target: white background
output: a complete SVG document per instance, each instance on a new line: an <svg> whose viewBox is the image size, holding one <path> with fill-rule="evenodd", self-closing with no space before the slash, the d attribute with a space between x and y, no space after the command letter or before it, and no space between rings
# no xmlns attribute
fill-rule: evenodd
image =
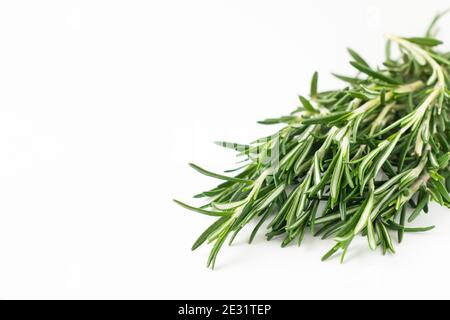
<svg viewBox="0 0 450 320"><path fill-rule="evenodd" d="M203 247L194 253L190 252L191 243L213 220L178 207L170 200L175 197L192 203L190 196L213 186L215 182L192 171L186 163L194 162L216 171L233 167L234 154L213 145L212 141L220 139L243 142L274 132L275 128L256 125L256 120L288 113L297 106L297 94L306 94L312 72L318 70L321 75L320 89L328 89L343 85L328 74L351 72L345 47L352 46L374 64L382 62L385 31L407 36L422 35L433 15L449 5L448 1L438 0L416 1L344 1L155 0L151 1L1 1L0 6L0 298L178 298L182 299L221 298L311 299L318 298L450 298L450 211L433 206L431 215L418 220L421 225L436 224L437 228L428 234L408 235L395 256L382 257L380 253L370 253L363 238L353 246L343 266L335 259L323 264L319 259L333 243L307 237L303 247L279 248L280 241L266 242L261 234L251 247L245 243L249 232L244 232L233 247L223 247L215 272L205 268L209 248ZM441 39L450 40L448 17L442 21Z"/></svg>

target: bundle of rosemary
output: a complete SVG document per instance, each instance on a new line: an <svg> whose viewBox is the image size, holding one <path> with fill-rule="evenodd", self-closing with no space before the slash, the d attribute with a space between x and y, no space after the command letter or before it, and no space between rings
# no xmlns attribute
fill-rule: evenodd
<svg viewBox="0 0 450 320"><path fill-rule="evenodd" d="M218 252L227 239L233 240L243 227L257 219L250 242L263 224L268 227L267 238L282 237L282 247L295 241L300 245L306 232L325 238L334 238L336 245L323 257L324 261L337 252L342 250L342 262L354 236L361 235L367 238L371 250L381 247L383 253L394 252L392 231L397 232L398 242L402 241L405 232L422 232L433 228L408 228L405 223L414 221L422 212L428 212L429 201L433 201L450 208L450 139L450 79L450 53L439 52L436 48L443 43L434 38L434 27L442 14L436 17L423 38L404 38L387 34L386 59L382 68L373 68L357 53L350 49L351 65L359 71L357 77L335 76L349 84L345 88L332 91L318 92L318 73L312 77L310 99L300 96L300 107L287 116L261 121L262 124L286 124L278 133L246 145L223 142L217 144L236 150L239 156L245 156L244 165L237 169L228 171L228 175L215 174L192 164L193 168L201 173L225 181L214 189L198 194L196 198L209 198L208 203L201 207L193 207L176 200L183 207L203 214L219 217L193 244L193 251L205 242L214 243L207 265L213 269ZM391 53L394 44L398 50L398 58L394 59ZM228 176L233 170L237 172L234 177Z"/></svg>

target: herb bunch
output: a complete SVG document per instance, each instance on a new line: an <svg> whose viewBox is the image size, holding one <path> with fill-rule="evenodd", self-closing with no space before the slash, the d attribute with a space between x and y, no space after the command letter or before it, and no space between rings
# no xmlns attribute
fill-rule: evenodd
<svg viewBox="0 0 450 320"><path fill-rule="evenodd" d="M240 168L228 171L226 175L213 173L191 163L192 168L208 176L223 180L216 188L203 192L194 198L208 198L207 204L201 207L193 207L176 200L183 207L202 214L217 217L215 222L203 232L193 246L193 251L205 242L213 244L207 265L213 268L219 251L227 239L231 244L239 232L252 221L257 221L250 238L250 244L263 225L267 228L267 240L281 236L283 247L295 242L300 246L306 232L324 238L333 238L337 244L323 257L323 261L340 251L342 261L355 236L361 235L367 238L369 249L374 250L380 247L383 253L394 253L393 232L397 233L398 242L402 242L405 232L424 232L434 227L412 228L405 226L426 211L431 200L450 208L450 117L450 54L436 49L442 42L434 38L434 30L439 14L430 26L425 37L409 38L387 35L386 60L381 68L373 68L355 50L348 49L352 59L351 64L358 72L356 77L334 75L348 84L346 88L330 91L318 92L318 73L313 74L309 99L300 96L300 107L287 116L259 121L263 124L285 124L276 134L246 145L224 142L217 142L222 146L236 150L245 160ZM398 51L398 58L393 58L394 44Z"/></svg>

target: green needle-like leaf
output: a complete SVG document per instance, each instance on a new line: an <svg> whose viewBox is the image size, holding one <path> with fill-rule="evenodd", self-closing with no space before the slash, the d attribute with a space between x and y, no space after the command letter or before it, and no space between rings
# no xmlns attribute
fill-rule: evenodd
<svg viewBox="0 0 450 320"><path fill-rule="evenodd" d="M190 206L182 202L177 200L173 200L174 202L183 207L186 209L199 213L206 215L213 216L228 216L232 213L231 212L211 211L205 210L203 209Z"/></svg>
<svg viewBox="0 0 450 320"><path fill-rule="evenodd" d="M226 176L210 172L196 165L191 163L190 166L197 171L207 176L222 180L230 181L235 182L248 183L248 184L252 183L252 181L244 179L231 177Z"/></svg>
<svg viewBox="0 0 450 320"><path fill-rule="evenodd" d="M390 84L398 85L402 83L394 79L379 72L375 71L368 67L364 65L357 62L351 62L351 65L360 71L375 79L378 79Z"/></svg>
<svg viewBox="0 0 450 320"><path fill-rule="evenodd" d="M366 66L368 68L370 68L369 64L360 56L357 52L350 48L347 49L349 53L355 61L361 65Z"/></svg>
<svg viewBox="0 0 450 320"><path fill-rule="evenodd" d="M437 46L443 44L443 42L439 40L433 38L427 37L415 37L411 38L406 38L406 40L408 40L410 42L420 45L420 46L431 47Z"/></svg>
<svg viewBox="0 0 450 320"><path fill-rule="evenodd" d="M317 99L318 89L318 72L315 72L312 78L311 84L310 93L311 98L316 99Z"/></svg>

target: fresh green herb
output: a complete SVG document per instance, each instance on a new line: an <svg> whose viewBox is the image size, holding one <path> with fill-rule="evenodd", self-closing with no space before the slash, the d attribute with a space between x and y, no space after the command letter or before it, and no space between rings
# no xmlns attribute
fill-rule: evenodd
<svg viewBox="0 0 450 320"><path fill-rule="evenodd" d="M259 122L265 124L285 124L277 133L249 144L218 142L219 145L237 151L239 157L245 157L247 161L236 169L226 171L225 175L213 173L191 163L193 168L203 174L223 181L218 187L198 194L196 198L210 198L202 207L193 207L176 200L183 208L218 218L199 238L191 249L196 249L205 242L214 244L207 265L214 268L218 252L227 239L232 241L245 226L254 222L255 226L250 238L250 243L260 229L267 227L267 239L280 238L283 247L295 242L300 245L306 232L335 240L337 244L323 257L324 261L341 250L341 262L354 238L360 235L366 236L370 250L381 248L383 253L395 253L392 232L396 232L400 243L404 238L405 233L424 232L434 227L413 228L405 226L427 211L431 200L450 208L450 143L450 54L435 49L443 43L435 38L434 27L442 14L435 19L424 37L407 38L389 35L385 62L382 68L373 68L354 50L348 49L352 59L351 63L358 71L358 77L336 76L351 85L347 88L322 92L318 90L318 73L313 74L310 89L310 99L300 95L300 106L289 115ZM394 44L400 49L401 55L395 59Z"/></svg>

